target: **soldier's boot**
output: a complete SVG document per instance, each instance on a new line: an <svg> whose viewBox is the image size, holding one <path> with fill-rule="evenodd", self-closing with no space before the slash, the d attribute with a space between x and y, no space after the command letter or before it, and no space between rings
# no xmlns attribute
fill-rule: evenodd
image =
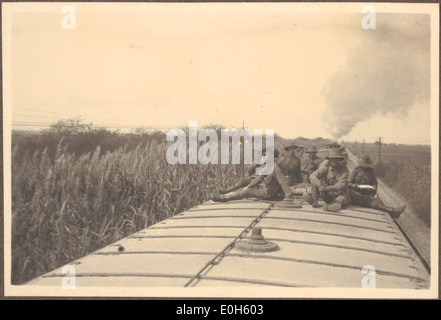
<svg viewBox="0 0 441 320"><path fill-rule="evenodd" d="M341 204L337 202L332 202L334 203L324 205L323 208L323 210L327 211L331 211L334 212L340 210L342 208Z"/></svg>
<svg viewBox="0 0 441 320"><path fill-rule="evenodd" d="M313 193L312 196L313 203L312 204L313 207L316 208L319 206L318 203L318 195L317 193Z"/></svg>
<svg viewBox="0 0 441 320"><path fill-rule="evenodd" d="M319 190L317 186L313 186L312 191L312 197L313 201L312 205L315 209L316 208L318 207L318 202L319 194L320 194Z"/></svg>
<svg viewBox="0 0 441 320"><path fill-rule="evenodd" d="M386 212L390 214L393 218L398 219L403 211L405 210L406 206L407 205L405 205L401 207L392 207L386 206L383 204L377 201L373 207L374 209L378 209Z"/></svg>
<svg viewBox="0 0 441 320"><path fill-rule="evenodd" d="M304 192L303 195L304 200L308 203L312 205L313 207L317 208L318 206L318 195L316 193L312 193Z"/></svg>
<svg viewBox="0 0 441 320"><path fill-rule="evenodd" d="M240 192L236 192L228 194L222 194L217 196L213 196L212 199L215 202L225 202L229 201L242 199L244 198L244 194L243 193L239 191Z"/></svg>
<svg viewBox="0 0 441 320"><path fill-rule="evenodd" d="M312 205L313 203L313 197L310 193L306 192L304 192L303 195L303 199L308 203Z"/></svg>

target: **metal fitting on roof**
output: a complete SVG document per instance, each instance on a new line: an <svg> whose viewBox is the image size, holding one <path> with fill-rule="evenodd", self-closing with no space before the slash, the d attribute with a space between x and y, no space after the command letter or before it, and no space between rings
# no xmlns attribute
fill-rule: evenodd
<svg viewBox="0 0 441 320"><path fill-rule="evenodd" d="M278 245L272 242L267 241L262 234L262 229L259 227L253 227L251 236L249 238L239 241L235 243L235 248L241 251L249 253L256 252L270 252L279 250Z"/></svg>

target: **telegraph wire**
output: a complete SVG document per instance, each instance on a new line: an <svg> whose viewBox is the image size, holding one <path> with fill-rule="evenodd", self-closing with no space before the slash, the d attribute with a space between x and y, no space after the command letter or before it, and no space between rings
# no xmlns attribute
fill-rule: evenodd
<svg viewBox="0 0 441 320"><path fill-rule="evenodd" d="M12 115L21 114L19 115L34 117L42 117L52 119L55 121L59 121L61 119L56 119L57 115L63 116L65 119L72 118L78 118L85 119L109 120L113 122L120 122L121 124L125 123L129 124L129 122L125 120L119 119L106 119L105 115L104 117L94 116L87 116L78 114L70 113L56 111L38 110L39 109L22 108L18 107L13 109ZM15 112L16 109L19 112Z"/></svg>
<svg viewBox="0 0 441 320"><path fill-rule="evenodd" d="M162 130L168 130L173 128L163 127L150 126L140 125L108 125L102 126L98 125L94 125L94 127L99 128L97 129L102 128L106 129L110 128L117 129L141 129ZM49 123L27 122L13 122L12 125L14 127L45 127L50 128L55 123ZM76 125L75 124L71 125L65 124L67 125L62 125L62 127L76 127Z"/></svg>

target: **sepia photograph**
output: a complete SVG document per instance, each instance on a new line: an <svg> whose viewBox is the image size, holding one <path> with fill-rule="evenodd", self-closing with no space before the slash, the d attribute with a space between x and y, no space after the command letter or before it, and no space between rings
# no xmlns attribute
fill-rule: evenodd
<svg viewBox="0 0 441 320"><path fill-rule="evenodd" d="M153 2L40 2L2 3L3 219L4 275L4 297L110 297L181 298L283 298L438 299L439 283L439 4L431 3ZM175 314L207 314L230 309L202 310L183 305ZM256 304L246 310L252 315L264 311Z"/></svg>

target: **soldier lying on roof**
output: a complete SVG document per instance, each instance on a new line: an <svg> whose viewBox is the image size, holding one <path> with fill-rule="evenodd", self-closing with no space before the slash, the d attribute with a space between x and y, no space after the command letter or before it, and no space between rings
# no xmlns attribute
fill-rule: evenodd
<svg viewBox="0 0 441 320"><path fill-rule="evenodd" d="M223 194L229 193L241 188L245 188L247 186L255 179L259 177L261 177L256 174L256 168L257 168L262 165L260 165L256 163L253 163L247 172L247 176L241 179L232 186L226 188L219 191L222 195Z"/></svg>
<svg viewBox="0 0 441 320"><path fill-rule="evenodd" d="M213 201L218 202L223 202L247 198L255 198L274 201L287 199L290 197L291 191L287 179L280 168L277 163L277 159L279 155L279 151L274 148L274 168L272 173L268 175L261 175L254 178L248 185L230 193L217 195L212 198ZM263 152L265 156L265 149Z"/></svg>

